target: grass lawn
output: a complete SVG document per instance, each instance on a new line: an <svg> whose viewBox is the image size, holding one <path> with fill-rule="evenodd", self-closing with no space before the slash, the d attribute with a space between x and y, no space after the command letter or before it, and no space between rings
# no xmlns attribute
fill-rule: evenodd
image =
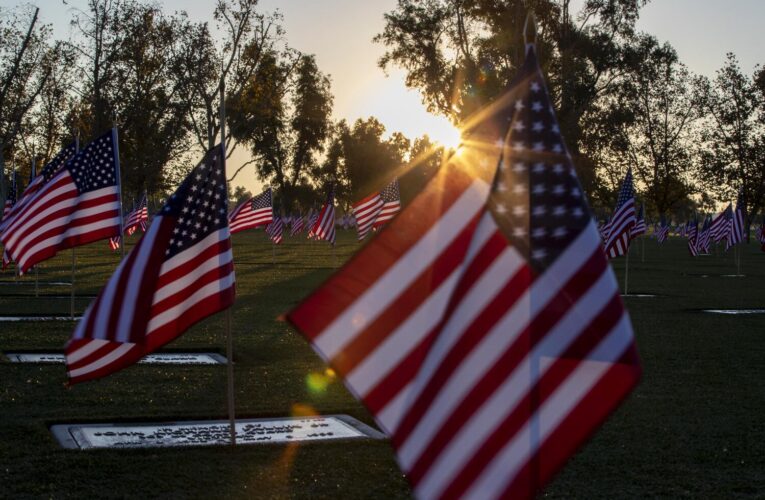
<svg viewBox="0 0 765 500"><path fill-rule="evenodd" d="M765 256L754 243L742 248L744 278L719 277L737 272L731 255L690 258L681 239L674 238L659 248L653 239L646 241L644 262L639 241L630 257L629 292L660 294L653 298L626 298L644 367L644 379L627 401L545 491L544 497L590 497L689 496L698 497L765 496L765 315L728 316L700 313L701 308L765 308ZM47 429L52 423L226 418L226 371L224 366L134 366L103 380L66 388L64 365L14 365L0 358L0 497L92 498L97 497L382 498L409 497L409 489L387 442L366 440L325 443L107 451L61 450ZM325 244L287 238L275 253L261 231L240 233L233 238L238 293L233 315L237 416L242 418L343 412L371 424L373 420L336 379L321 390L307 378L323 376L325 367L301 336L276 318L312 290L358 248L353 233L341 231L335 253ZM20 279L25 285L0 285L0 315L69 313L69 298L52 298L69 293L69 287L40 284L40 298L34 298L33 276ZM69 322L41 323L0 323L0 350L61 351L74 325ZM101 242L77 250L77 294L94 296L117 265L118 257ZM197 325L165 350L224 352L223 318L220 314ZM69 250L40 268L39 281L69 281ZM619 282L623 284L624 258L614 261ZM90 298L77 299L78 312L85 310ZM7 271L0 280L14 280Z"/></svg>

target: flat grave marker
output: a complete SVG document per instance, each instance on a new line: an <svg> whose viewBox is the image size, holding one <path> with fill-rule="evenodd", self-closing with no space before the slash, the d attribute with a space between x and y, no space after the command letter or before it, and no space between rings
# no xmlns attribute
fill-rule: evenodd
<svg viewBox="0 0 765 500"><path fill-rule="evenodd" d="M715 314L734 315L747 314L765 314L765 309L703 309L702 312L710 313Z"/></svg>
<svg viewBox="0 0 765 500"><path fill-rule="evenodd" d="M76 316L72 317L67 315L68 316L0 316L0 322L17 322L34 321L38 322L53 321L77 321L81 319L81 316Z"/></svg>
<svg viewBox="0 0 765 500"><path fill-rule="evenodd" d="M148 355L140 360L138 364L169 365L217 365L226 364L226 358L220 354L214 353L154 353ZM57 364L63 364L65 360L64 353L42 353L20 352L6 352L6 357L13 363Z"/></svg>
<svg viewBox="0 0 765 500"><path fill-rule="evenodd" d="M72 449L117 448L142 448L229 445L229 422L225 420L156 423L124 424L59 424L51 426L51 431L62 447ZM385 435L348 415L328 415L323 416L246 419L237 420L235 425L237 444L283 443L343 439L384 439Z"/></svg>

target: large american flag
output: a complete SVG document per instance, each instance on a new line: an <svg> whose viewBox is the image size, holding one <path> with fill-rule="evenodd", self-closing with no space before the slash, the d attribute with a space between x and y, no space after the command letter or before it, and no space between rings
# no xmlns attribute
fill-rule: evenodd
<svg viewBox="0 0 765 500"><path fill-rule="evenodd" d="M260 194L242 203L233 210L229 215L230 234L233 234L248 229L256 228L262 225L266 226L273 221L272 190L270 188Z"/></svg>
<svg viewBox="0 0 765 500"><path fill-rule="evenodd" d="M744 226L745 222L743 196L740 192L739 195L736 207L732 215L726 242L726 250L735 245L743 241L745 230Z"/></svg>
<svg viewBox="0 0 765 500"><path fill-rule="evenodd" d="M275 244L281 244L283 237L284 223L281 217L276 216L273 220L266 228L266 232L271 240Z"/></svg>
<svg viewBox="0 0 765 500"><path fill-rule="evenodd" d="M157 215L146 233L123 261L79 322L66 347L66 363L70 382L76 383L105 376L129 365L176 338L196 322L232 305L235 294L234 268L227 218L227 198L224 151L220 145L209 151L201 163L191 172Z"/></svg>
<svg viewBox="0 0 765 500"><path fill-rule="evenodd" d="M730 230L732 215L732 206L729 204L724 211L714 217L712 221L710 230L711 238L717 243L726 238Z"/></svg>
<svg viewBox="0 0 765 500"><path fill-rule="evenodd" d="M326 202L318 214L314 223L311 227L310 233L317 239L329 241L334 246L336 237L335 218L334 195L334 183L329 186Z"/></svg>
<svg viewBox="0 0 765 500"><path fill-rule="evenodd" d="M641 206L637 216L635 225L633 227L630 232L630 239L634 239L640 236L645 234L647 229L646 224L644 210L644 204Z"/></svg>
<svg viewBox="0 0 765 500"><path fill-rule="evenodd" d="M352 209L353 214L356 220L356 226L359 241L363 240L370 231L381 212L383 208L383 202L379 192L376 192L353 204Z"/></svg>
<svg viewBox="0 0 765 500"><path fill-rule="evenodd" d="M2 218L0 221L5 219L11 212L17 201L17 188L16 171L14 168L8 194L5 201L3 211ZM11 262L10 255L3 249L2 260L2 268L4 271ZM0 175L4 175L1 171Z"/></svg>
<svg viewBox="0 0 765 500"><path fill-rule="evenodd" d="M25 206L11 214L0 239L22 273L38 263L52 257L62 250L118 235L121 231L121 205L119 195L119 172L116 151L116 130L111 130L95 140L69 160L33 193Z"/></svg>
<svg viewBox="0 0 765 500"><path fill-rule="evenodd" d="M630 167L624 179L618 197L616 207L610 221L609 234L605 244L606 252L610 258L618 257L627 253L629 246L630 236L630 232L636 221L632 172Z"/></svg>
<svg viewBox="0 0 765 500"><path fill-rule="evenodd" d="M380 234L287 316L367 407L392 440L400 465L419 498L460 497L472 498L527 497L544 485L638 382L640 371L630 322L559 129L532 45L524 65L509 92L481 114L483 119L465 135L465 145L421 192Z"/></svg>

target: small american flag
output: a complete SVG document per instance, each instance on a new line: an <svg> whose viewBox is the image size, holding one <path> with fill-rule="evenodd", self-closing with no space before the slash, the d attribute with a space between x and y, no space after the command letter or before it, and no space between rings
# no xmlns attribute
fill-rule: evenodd
<svg viewBox="0 0 765 500"><path fill-rule="evenodd" d="M744 226L745 222L745 209L743 201L743 195L740 191L735 211L733 212L726 243L726 250L743 241L745 230Z"/></svg>
<svg viewBox="0 0 765 500"><path fill-rule="evenodd" d="M316 239L329 241L334 246L336 237L335 218L334 195L334 185L330 183L326 201L321 210L318 214L316 220L311 229L311 232Z"/></svg>
<svg viewBox="0 0 765 500"><path fill-rule="evenodd" d="M709 254L710 249L711 235L711 216L705 216L701 231L699 233L696 246L699 254Z"/></svg>
<svg viewBox="0 0 765 500"><path fill-rule="evenodd" d="M145 232L146 228L146 223L148 220L148 214L147 197L145 193L137 206L126 217L124 225L124 232L129 235L134 234L136 230L141 229Z"/></svg>
<svg viewBox="0 0 765 500"><path fill-rule="evenodd" d="M51 175L31 196L25 206L11 214L0 239L22 273L38 263L52 257L62 250L119 235L121 230L121 206L119 196L119 173L116 151L116 130L112 130L95 140L69 160L56 173L44 172L40 177Z"/></svg>
<svg viewBox="0 0 765 500"><path fill-rule="evenodd" d="M30 183L23 192L21 197L8 215L3 217L2 222L0 222L0 233L3 232L8 221L24 208L32 198L32 195L38 191L43 186L52 179L53 175L77 152L77 143L73 143L63 149L41 170L39 177L34 170L30 173Z"/></svg>
<svg viewBox="0 0 765 500"><path fill-rule="evenodd" d="M352 208L353 214L356 220L357 233L359 241L363 240L370 231L381 212L383 208L383 202L379 192L375 192L360 201L355 203Z"/></svg>
<svg viewBox="0 0 765 500"><path fill-rule="evenodd" d="M646 223L644 213L644 203L640 208L634 227L630 230L630 239L634 239L646 233Z"/></svg>
<svg viewBox="0 0 765 500"><path fill-rule="evenodd" d="M271 224L266 227L266 232L271 240L275 244L281 244L283 237L284 223L281 217L276 216L273 220Z"/></svg>
<svg viewBox="0 0 765 500"><path fill-rule="evenodd" d="M78 324L66 348L67 371L71 384L103 377L130 365L176 338L198 321L233 305L235 293L234 271L227 217L227 199L224 150L220 145L209 151L203 160L187 177L156 216L148 231L122 262Z"/></svg>
<svg viewBox="0 0 765 500"><path fill-rule="evenodd" d="M300 233L304 229L306 221L304 216L297 215L293 220L290 233L291 236L294 236Z"/></svg>
<svg viewBox="0 0 765 500"><path fill-rule="evenodd" d="M338 272L287 316L365 405L391 439L401 467L418 498L527 498L544 485L630 391L640 375L631 326L556 120L533 47L529 46L526 61L509 92L482 113L483 120L471 128L465 145L410 204Z"/></svg>
<svg viewBox="0 0 765 500"><path fill-rule="evenodd" d="M715 243L717 243L726 238L730 230L732 215L732 206L729 204L724 211L714 217L712 221L710 231L711 237Z"/></svg>
<svg viewBox="0 0 765 500"><path fill-rule="evenodd" d="M698 234L698 223L695 217L692 221L688 221L686 225L686 230L687 244L689 252L692 256L697 256L698 254L697 240Z"/></svg>
<svg viewBox="0 0 765 500"><path fill-rule="evenodd" d="M395 179L379 193L383 204L382 208L374 223L374 228L380 228L393 218L401 209L400 194L398 180Z"/></svg>
<svg viewBox="0 0 765 500"><path fill-rule="evenodd" d="M108 243L110 249L114 251L115 251L119 250L121 246L121 242L122 238L120 236L117 236L109 238Z"/></svg>
<svg viewBox="0 0 765 500"><path fill-rule="evenodd" d="M663 243L668 237L670 229L670 226L663 214L660 219L660 224L657 231L656 236L657 240L659 244Z"/></svg>
<svg viewBox="0 0 765 500"><path fill-rule="evenodd" d="M308 231L308 239L314 239L316 236L314 232L314 228L319 217L319 212L311 208L308 215L308 225L307 223Z"/></svg>
<svg viewBox="0 0 765 500"><path fill-rule="evenodd" d="M269 225L273 220L272 188L270 188L260 194L242 203L233 210L229 215L230 233L234 234L243 230L256 228L262 225Z"/></svg>
<svg viewBox="0 0 765 500"><path fill-rule="evenodd" d="M605 245L606 252L611 259L626 254L629 248L630 232L636 221L632 172L630 167L624 179L619 194L616 207L610 221L609 235Z"/></svg>
<svg viewBox="0 0 765 500"><path fill-rule="evenodd" d="M763 215L763 220L759 229L759 235L758 240L761 244L761 249L764 253L765 251L765 215Z"/></svg>

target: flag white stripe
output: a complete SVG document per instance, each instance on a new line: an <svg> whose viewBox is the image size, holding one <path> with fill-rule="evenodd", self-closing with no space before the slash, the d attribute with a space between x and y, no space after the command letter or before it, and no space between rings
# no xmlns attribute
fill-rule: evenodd
<svg viewBox="0 0 765 500"><path fill-rule="evenodd" d="M91 340L72 353L66 356L68 366L76 363L88 356L105 345L109 344L109 341L103 340ZM83 323L79 321L77 331L81 330ZM83 338L80 336L78 337L75 333L75 338Z"/></svg>
<svg viewBox="0 0 765 500"><path fill-rule="evenodd" d="M136 346L136 344L126 343L109 352L106 356L101 357L91 363L80 368L69 371L68 376L72 378L96 371L114 362L128 353Z"/></svg>
<svg viewBox="0 0 765 500"><path fill-rule="evenodd" d="M401 256L379 279L339 315L313 342L331 359L353 338L366 327L383 311L387 309L392 301L415 280L423 270L430 266L435 255L440 254L437 250L448 246L483 207L489 192L489 184L477 178L455 202L406 254Z"/></svg>

